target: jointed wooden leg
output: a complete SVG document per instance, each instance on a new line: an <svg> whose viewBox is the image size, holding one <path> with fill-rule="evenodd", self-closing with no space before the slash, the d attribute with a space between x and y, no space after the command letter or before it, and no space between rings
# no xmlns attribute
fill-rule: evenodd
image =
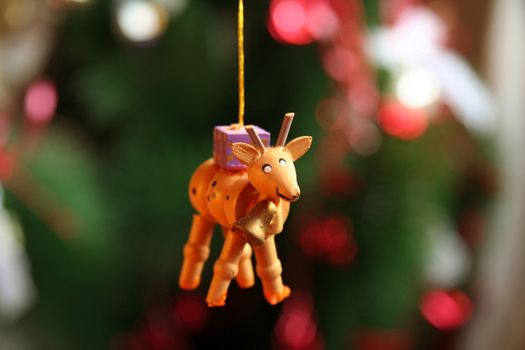
<svg viewBox="0 0 525 350"><path fill-rule="evenodd" d="M261 247L255 247L254 250L257 263L256 268L257 274L260 278L262 282L265 297L270 304L274 305L280 302L290 295L290 288L284 285L281 277L282 267L280 260L278 258L274 238L274 236L269 236Z"/></svg>
<svg viewBox="0 0 525 350"><path fill-rule="evenodd" d="M214 266L214 275L208 293L206 300L209 306L224 306L230 281L235 278L238 272L238 265L246 242L241 235L230 230L226 235L224 244L220 256Z"/></svg>
<svg viewBox="0 0 525 350"><path fill-rule="evenodd" d="M252 254L252 248L250 244L246 243L239 263L239 270L236 279L237 284L242 288L249 288L253 286L255 282L254 277L254 272L251 258Z"/></svg>
<svg viewBox="0 0 525 350"><path fill-rule="evenodd" d="M179 278L179 285L182 289L191 290L197 288L200 283L202 271L204 264L208 258L210 250L209 247L215 223L212 222L197 214L193 216L193 221L188 241L185 245L183 251L184 259Z"/></svg>

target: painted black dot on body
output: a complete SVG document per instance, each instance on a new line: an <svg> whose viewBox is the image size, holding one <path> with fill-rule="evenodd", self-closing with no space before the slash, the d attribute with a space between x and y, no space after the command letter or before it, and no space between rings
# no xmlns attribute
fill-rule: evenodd
<svg viewBox="0 0 525 350"><path fill-rule="evenodd" d="M211 185L213 187L215 187L217 185L217 181L215 180L214 180Z"/></svg>
<svg viewBox="0 0 525 350"><path fill-rule="evenodd" d="M230 198L228 194L226 197L226 200L230 200L228 199Z"/></svg>
<svg viewBox="0 0 525 350"><path fill-rule="evenodd" d="M196 188L192 188L192 194L195 195L196 193Z"/></svg>
<svg viewBox="0 0 525 350"><path fill-rule="evenodd" d="M207 201L210 201L210 195L207 196Z"/></svg>

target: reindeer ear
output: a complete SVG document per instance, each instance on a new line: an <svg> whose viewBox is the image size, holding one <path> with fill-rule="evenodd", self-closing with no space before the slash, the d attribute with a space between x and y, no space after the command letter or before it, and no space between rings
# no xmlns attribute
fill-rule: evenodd
<svg viewBox="0 0 525 350"><path fill-rule="evenodd" d="M238 160L245 164L249 166L254 160L260 156L260 152L254 147L249 144L240 142L241 143L232 143L232 149L233 153Z"/></svg>
<svg viewBox="0 0 525 350"><path fill-rule="evenodd" d="M294 139L287 143L285 147L290 153L291 154L294 161L298 159L304 155L309 149L311 145L312 141L312 137L310 136L303 136Z"/></svg>

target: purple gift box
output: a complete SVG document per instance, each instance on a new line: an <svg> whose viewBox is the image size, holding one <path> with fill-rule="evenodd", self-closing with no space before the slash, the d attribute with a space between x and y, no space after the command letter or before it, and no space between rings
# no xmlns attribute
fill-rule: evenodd
<svg viewBox="0 0 525 350"><path fill-rule="evenodd" d="M231 147L233 143L240 142L244 142L250 144L252 144L251 140L244 127L240 127L232 125L230 126L216 126L214 129L214 160L216 164L228 170L235 171L244 170L248 167L240 162L233 154ZM270 146L270 133L259 127L253 126L254 129L257 133L266 147Z"/></svg>

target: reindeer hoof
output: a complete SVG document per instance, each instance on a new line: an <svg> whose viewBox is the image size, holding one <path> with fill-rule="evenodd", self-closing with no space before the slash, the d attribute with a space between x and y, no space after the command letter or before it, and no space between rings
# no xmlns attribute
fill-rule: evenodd
<svg viewBox="0 0 525 350"><path fill-rule="evenodd" d="M222 296L215 300L207 300L208 307L218 307L225 306L225 303L227 295L226 293L222 295Z"/></svg>
<svg viewBox="0 0 525 350"><path fill-rule="evenodd" d="M236 281L237 281L238 286L243 289L247 289L253 287L255 283L255 282L254 278L241 278L237 277Z"/></svg>
<svg viewBox="0 0 525 350"><path fill-rule="evenodd" d="M179 281L179 285L181 289L186 290L193 290L197 288L200 284L200 278L196 278L198 279L180 279Z"/></svg>
<svg viewBox="0 0 525 350"><path fill-rule="evenodd" d="M264 294L266 299L271 305L275 305L281 302L285 299L291 294L291 289L287 286L283 286L283 288L281 292L266 292L265 290Z"/></svg>

